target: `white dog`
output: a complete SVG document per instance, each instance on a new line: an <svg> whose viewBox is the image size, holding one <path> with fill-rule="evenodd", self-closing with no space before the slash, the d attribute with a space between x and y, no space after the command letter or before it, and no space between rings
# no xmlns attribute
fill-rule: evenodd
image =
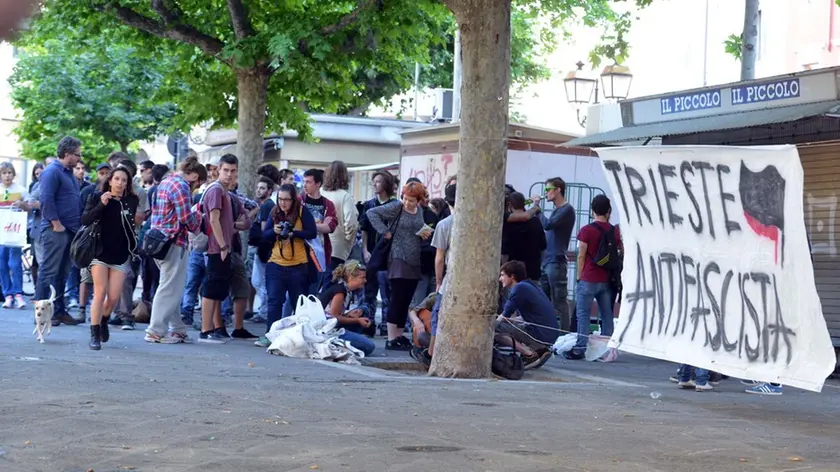
<svg viewBox="0 0 840 472"><path fill-rule="evenodd" d="M44 343L44 334L49 335L51 331L51 323L53 315L53 303L57 298L55 288L50 284L50 298L47 300L40 300L34 301L35 315L35 329L33 330L33 334L37 334L37 338L40 343Z"/></svg>

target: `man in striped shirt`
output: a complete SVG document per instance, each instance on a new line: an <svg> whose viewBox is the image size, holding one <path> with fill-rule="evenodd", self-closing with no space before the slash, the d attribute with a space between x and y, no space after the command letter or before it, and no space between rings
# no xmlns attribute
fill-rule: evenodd
<svg viewBox="0 0 840 472"><path fill-rule="evenodd" d="M158 186L155 203L152 209L150 231L158 230L170 239L163 259L155 261L160 270L160 281L152 306L150 324L146 331L145 341L152 343L164 343L171 344L189 342L186 325L182 322L180 312L180 300L185 288L188 250L188 232L198 231L201 220L200 213L191 211L191 192L207 179L207 169L194 157L189 157L181 163L178 171L167 176Z"/></svg>

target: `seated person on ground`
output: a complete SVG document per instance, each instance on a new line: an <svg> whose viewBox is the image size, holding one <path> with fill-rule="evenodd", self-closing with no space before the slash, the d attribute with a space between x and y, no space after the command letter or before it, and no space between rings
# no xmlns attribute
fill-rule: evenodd
<svg viewBox="0 0 840 472"><path fill-rule="evenodd" d="M511 337L515 342L515 349L522 355L526 370L541 367L551 356L550 348L559 335L559 325L552 304L543 291L528 279L525 264L519 261L511 261L504 264L501 268L500 281L504 287L510 289L510 294L501 313L495 323L496 343L511 346ZM518 312L524 323L509 319Z"/></svg>
<svg viewBox="0 0 840 472"><path fill-rule="evenodd" d="M340 338L347 341L355 348L369 355L375 350L375 342L362 334L369 331L372 336L375 327L369 310L363 303L354 305L353 301L361 301L360 290L364 287L366 280L366 270L358 261L348 260L333 271L333 284L320 293L318 297L324 307L327 316L336 318L338 322L337 328L344 328L345 332Z"/></svg>
<svg viewBox="0 0 840 472"><path fill-rule="evenodd" d="M432 311L439 296L438 292L432 292L418 305L409 311L409 320L410 318L413 334L413 343L415 347L428 348L430 341L432 317Z"/></svg>

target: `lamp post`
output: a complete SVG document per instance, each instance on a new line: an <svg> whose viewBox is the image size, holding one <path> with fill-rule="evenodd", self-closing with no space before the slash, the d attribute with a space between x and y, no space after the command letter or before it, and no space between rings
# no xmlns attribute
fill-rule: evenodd
<svg viewBox="0 0 840 472"><path fill-rule="evenodd" d="M564 80L564 85L568 102L576 105L577 119L579 124L585 128L587 116L581 117L581 106L599 103L599 85L598 80L585 76L582 69L585 64L580 60L576 63L577 69L570 72ZM600 76L604 99L620 101L627 98L633 76L628 67L615 64L605 67Z"/></svg>

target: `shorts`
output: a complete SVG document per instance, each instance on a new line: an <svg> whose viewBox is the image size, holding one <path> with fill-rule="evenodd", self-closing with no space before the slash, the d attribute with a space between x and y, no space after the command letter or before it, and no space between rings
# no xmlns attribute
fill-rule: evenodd
<svg viewBox="0 0 840 472"><path fill-rule="evenodd" d="M239 253L230 254L231 266L230 293L231 297L235 300L244 299L249 299L251 287L249 273L243 255Z"/></svg>
<svg viewBox="0 0 840 472"><path fill-rule="evenodd" d="M110 264L100 261L96 259L92 259L91 266L95 265L102 266L112 270L115 270L126 273L130 270L129 262L127 261L122 264ZM81 277L83 283L93 283L92 276L90 282L85 282L83 277ZM90 269L88 268L88 272L90 276Z"/></svg>
<svg viewBox="0 0 840 472"><path fill-rule="evenodd" d="M93 284L93 280L91 272L89 267L85 267L85 268L80 269L80 283L83 284Z"/></svg>
<svg viewBox="0 0 840 472"><path fill-rule="evenodd" d="M232 258L230 254L223 261L220 254L207 254L206 259L206 272L202 290L202 297L210 300L221 301L227 299L231 291L231 283L233 274L232 265Z"/></svg>
<svg viewBox="0 0 840 472"><path fill-rule="evenodd" d="M545 344L534 338L525 331L525 325L518 324L504 319L499 322L495 329L495 333L502 333L510 335L518 343L520 343L530 348L531 350L540 351L550 347L550 344Z"/></svg>

